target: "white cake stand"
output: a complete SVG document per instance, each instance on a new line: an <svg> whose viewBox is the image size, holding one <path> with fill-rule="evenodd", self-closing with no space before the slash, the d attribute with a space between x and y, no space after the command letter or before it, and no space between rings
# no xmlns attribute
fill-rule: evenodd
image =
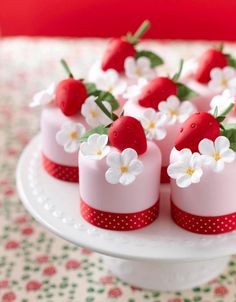
<svg viewBox="0 0 236 302"><path fill-rule="evenodd" d="M25 206L35 219L57 235L77 245L91 249L104 255L104 259L112 273L130 284L143 288L154 290L180 290L197 286L214 278L225 269L230 255L236 252L236 232L220 235L198 235L185 231L174 224L169 215L168 203L169 190L168 186L163 186L161 196L161 214L159 219L151 225L141 230L125 232L118 232L105 230L94 227L83 220L79 210L79 185L58 181L47 174L42 168L40 158L40 137L36 136L28 145L20 158L17 170L17 185L20 197Z"/></svg>

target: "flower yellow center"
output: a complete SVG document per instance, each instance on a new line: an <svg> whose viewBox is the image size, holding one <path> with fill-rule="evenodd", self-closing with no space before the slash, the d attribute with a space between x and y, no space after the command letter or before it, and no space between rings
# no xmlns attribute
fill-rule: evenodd
<svg viewBox="0 0 236 302"><path fill-rule="evenodd" d="M177 116L178 115L178 111L173 109L170 109L169 111L171 116Z"/></svg>
<svg viewBox="0 0 236 302"><path fill-rule="evenodd" d="M150 121L149 125L149 129L154 129L155 127L155 123L152 121Z"/></svg>
<svg viewBox="0 0 236 302"><path fill-rule="evenodd" d="M188 167L185 172L187 173L185 174L189 174L187 175L192 176L195 170L191 167Z"/></svg>
<svg viewBox="0 0 236 302"><path fill-rule="evenodd" d="M102 155L102 150L100 149L97 150L97 155L100 156Z"/></svg>
<svg viewBox="0 0 236 302"><path fill-rule="evenodd" d="M128 171L128 166L122 166L120 167L121 173L127 173Z"/></svg>
<svg viewBox="0 0 236 302"><path fill-rule="evenodd" d="M213 158L217 161L221 159L221 156L219 152L215 152L213 155Z"/></svg>
<svg viewBox="0 0 236 302"><path fill-rule="evenodd" d="M91 111L90 113L93 118L96 118L97 116L97 112L95 111Z"/></svg>
<svg viewBox="0 0 236 302"><path fill-rule="evenodd" d="M72 140L76 140L78 137L78 135L76 131L74 131L70 133L70 136Z"/></svg>
<svg viewBox="0 0 236 302"><path fill-rule="evenodd" d="M112 93L113 91L113 87L112 86L108 86L107 89L108 92Z"/></svg>
<svg viewBox="0 0 236 302"><path fill-rule="evenodd" d="M142 76L142 69L141 71L140 67L137 67L135 71L135 74L138 76Z"/></svg>
<svg viewBox="0 0 236 302"><path fill-rule="evenodd" d="M228 83L227 79L222 79L221 83L223 87L227 88L228 84Z"/></svg>

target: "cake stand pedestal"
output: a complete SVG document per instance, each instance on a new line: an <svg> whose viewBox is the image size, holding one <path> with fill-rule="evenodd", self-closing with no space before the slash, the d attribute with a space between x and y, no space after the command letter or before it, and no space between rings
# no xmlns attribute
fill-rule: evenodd
<svg viewBox="0 0 236 302"><path fill-rule="evenodd" d="M161 194L161 213L159 219L151 225L140 230L125 232L119 232L100 229L89 224L81 217L79 209L79 185L60 181L53 178L46 173L41 166L40 153L40 136L38 135L28 145L20 158L17 170L17 187L22 202L35 219L57 235L77 245L91 249L103 255L104 261L113 274L132 285L147 289L164 291L171 290L181 290L197 286L214 278L225 269L230 255L236 252L236 232L219 235L201 235L188 232L180 228L173 223L169 215L169 189L168 185L162 187Z"/></svg>

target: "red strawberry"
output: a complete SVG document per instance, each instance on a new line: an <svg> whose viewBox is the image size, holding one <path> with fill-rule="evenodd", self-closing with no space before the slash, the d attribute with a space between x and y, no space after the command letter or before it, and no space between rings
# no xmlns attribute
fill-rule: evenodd
<svg viewBox="0 0 236 302"><path fill-rule="evenodd" d="M73 79L74 78L70 78L60 82L57 86L56 91L56 104L59 106L62 111L66 116L70 116L75 114L79 111L87 96L87 93L86 88L82 81Z"/></svg>
<svg viewBox="0 0 236 302"><path fill-rule="evenodd" d="M139 155L145 153L147 148L147 142L144 130L140 122L136 119L132 117L128 116L121 116L115 121L114 121L109 130L108 136L110 141L111 145L122 151L127 148L133 148Z"/></svg>
<svg viewBox="0 0 236 302"><path fill-rule="evenodd" d="M222 68L228 65L228 61L226 55L219 50L215 49L208 49L207 51L203 53L199 60L199 63L198 68L195 75L195 78L198 82L203 83L208 83L210 80L210 73L212 69L217 67Z"/></svg>
<svg viewBox="0 0 236 302"><path fill-rule="evenodd" d="M133 57L136 55L136 51L134 45L127 41L123 38L113 38L109 43L106 51L103 58L102 63L102 70L106 71L106 70L110 69L114 69L119 72L123 72L124 70L124 62L127 57Z"/></svg>
<svg viewBox="0 0 236 302"><path fill-rule="evenodd" d="M144 34L149 27L150 25L149 21L145 20L141 25L136 32L132 36L129 32L126 37L114 38L110 41L106 50L103 57L101 66L103 71L105 71L109 69L114 69L119 72L123 72L124 70L124 62L127 57L135 57L136 55L136 51L135 46L139 41L140 37Z"/></svg>
<svg viewBox="0 0 236 302"><path fill-rule="evenodd" d="M206 112L199 112L201 113L196 113L192 115L185 121L180 130L175 142L175 146L177 150L181 150L185 148L189 148L193 152L198 152L198 145L202 139L207 138L213 141L220 135L220 124L218 120L212 115Z"/></svg>
<svg viewBox="0 0 236 302"><path fill-rule="evenodd" d="M171 95L177 95L177 87L175 82L167 77L156 77L145 86L141 93L141 94L138 99L139 104L144 107L150 107L156 110L158 109L158 105L161 101L165 100Z"/></svg>

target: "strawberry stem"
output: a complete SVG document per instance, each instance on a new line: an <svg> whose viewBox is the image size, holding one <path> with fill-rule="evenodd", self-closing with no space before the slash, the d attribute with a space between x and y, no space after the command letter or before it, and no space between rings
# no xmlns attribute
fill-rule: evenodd
<svg viewBox="0 0 236 302"><path fill-rule="evenodd" d="M221 114L221 116L225 116L229 113L230 113L234 106L234 103L231 103Z"/></svg>
<svg viewBox="0 0 236 302"><path fill-rule="evenodd" d="M223 52L224 47L224 43L222 41L218 47L218 50L221 52Z"/></svg>
<svg viewBox="0 0 236 302"><path fill-rule="evenodd" d="M102 110L105 115L113 121L114 121L119 117L112 112L109 112L108 109L107 109L99 98L98 97L95 101L95 102L100 109Z"/></svg>
<svg viewBox="0 0 236 302"><path fill-rule="evenodd" d="M139 40L144 33L150 28L150 22L147 20L145 20L136 31L133 35L129 32L130 33L127 33L126 37L127 41L128 41L132 44L134 45L138 44Z"/></svg>
<svg viewBox="0 0 236 302"><path fill-rule="evenodd" d="M182 59L181 58L178 71L173 75L172 80L175 82L177 82L181 74L183 68L184 60Z"/></svg>
<svg viewBox="0 0 236 302"><path fill-rule="evenodd" d="M64 59L61 59L60 61L63 67L70 78L74 78L74 77L67 63Z"/></svg>
<svg viewBox="0 0 236 302"><path fill-rule="evenodd" d="M147 20L145 20L140 26L134 34L133 37L135 40L139 40L144 33L150 28L150 22Z"/></svg>

